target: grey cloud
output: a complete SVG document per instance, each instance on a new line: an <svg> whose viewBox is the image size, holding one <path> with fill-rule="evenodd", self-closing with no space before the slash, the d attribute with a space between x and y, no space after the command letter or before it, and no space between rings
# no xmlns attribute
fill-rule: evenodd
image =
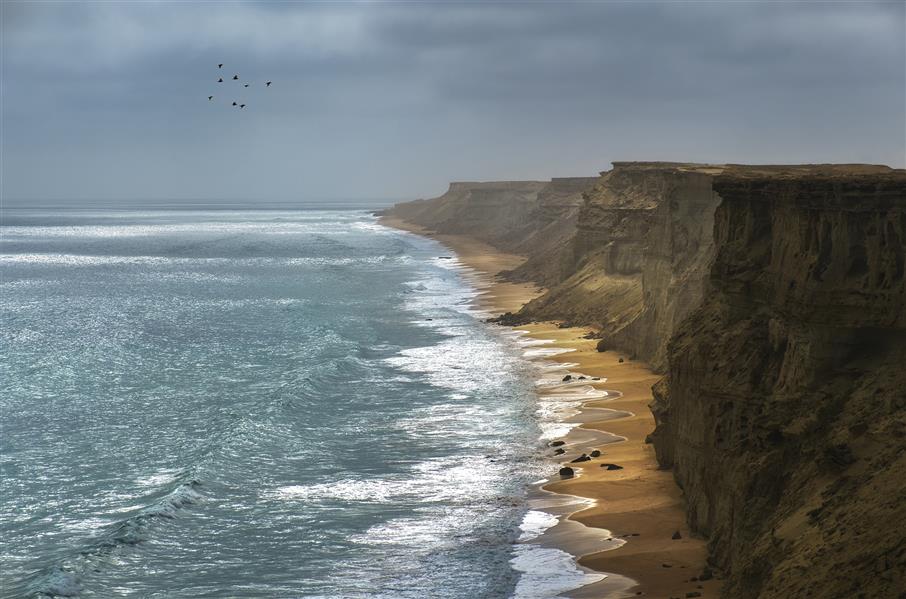
<svg viewBox="0 0 906 599"><path fill-rule="evenodd" d="M208 197L273 199L340 197L410 197L438 193L451 178L534 178L595 173L619 158L752 162L815 161L871 161L904 166L906 119L906 29L903 3L423 3L3 3L3 136L5 197ZM266 78L276 81L271 90L215 84L218 61L258 84ZM241 114L205 97L212 93L220 100L245 99L250 107Z"/></svg>

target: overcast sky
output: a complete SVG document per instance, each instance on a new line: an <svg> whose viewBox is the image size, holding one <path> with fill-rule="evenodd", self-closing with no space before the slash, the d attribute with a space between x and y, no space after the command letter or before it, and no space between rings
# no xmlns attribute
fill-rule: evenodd
<svg viewBox="0 0 906 599"><path fill-rule="evenodd" d="M2 0L2 193L4 198L80 199L203 198L278 200L341 198L408 198L438 195L450 180L536 179L597 174L615 160L671 160L724 162L871 162L903 167L906 162L906 17L904 3L514 2L223 3L219 2L13 2ZM229 105L235 100L248 104L242 111Z"/></svg>

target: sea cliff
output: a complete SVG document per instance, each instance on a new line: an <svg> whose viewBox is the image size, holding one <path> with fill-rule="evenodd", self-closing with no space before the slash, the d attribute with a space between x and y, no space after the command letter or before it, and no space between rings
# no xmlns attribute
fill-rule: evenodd
<svg viewBox="0 0 906 599"><path fill-rule="evenodd" d="M390 213L437 232L472 235L505 251L526 255L526 262L501 276L541 284L547 291L502 322L553 320L594 329L605 347L646 362L666 376L655 386L653 442L660 467L671 470L684 493L690 529L708 539L711 566L723 578L725 597L894 597L906 582L906 370L906 171L871 165L762 166L619 162L595 179L570 179L571 184L552 194L555 182L456 184L441 198L396 206Z"/></svg>
<svg viewBox="0 0 906 599"><path fill-rule="evenodd" d="M666 342L678 321L699 304L713 251L711 233L713 213L719 199L711 188L711 178L721 167L675 163L641 163L617 162L611 171L603 173L593 187L586 190L569 250L569 265L564 276L544 295L524 307L522 316L534 319L556 319L593 327L602 333L602 346L623 350L633 357L646 361L658 372L663 367Z"/></svg>
<svg viewBox="0 0 906 599"><path fill-rule="evenodd" d="M443 234L468 234L504 251L525 255L527 262L502 276L515 281L532 281L547 288L547 292L504 321L515 323L537 320L557 320L600 330L602 344L649 363L657 371L664 370L666 343L676 324L700 302L713 252L711 229L719 197L711 188L712 177L723 170L722 166L679 163L615 162L612 169L595 178L555 179L545 182L452 183L447 193L435 199L398 204L388 213Z"/></svg>
<svg viewBox="0 0 906 599"><path fill-rule="evenodd" d="M715 214L715 257L704 302L679 327L669 344L667 376L656 386L653 409L658 425L653 437L660 464L671 469L685 493L690 526L709 538L712 563L727 574L726 597L895 597L905 587L906 557L906 358L906 175L899 173L750 173L735 169L715 178L714 189L723 199Z"/></svg>
<svg viewBox="0 0 906 599"><path fill-rule="evenodd" d="M514 281L532 281L544 286L553 285L567 276L572 268L570 246L575 235L578 215L583 203L582 192L592 187L598 180L594 177L556 178L549 181L453 182L446 193L434 199L397 204L388 213L412 223L434 230L438 233L466 235L487 243L505 252L526 256L527 261L515 270L506 274L507 278Z"/></svg>

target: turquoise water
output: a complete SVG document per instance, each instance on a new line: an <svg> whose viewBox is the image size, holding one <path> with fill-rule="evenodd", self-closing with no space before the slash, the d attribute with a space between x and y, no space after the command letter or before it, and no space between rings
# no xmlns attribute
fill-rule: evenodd
<svg viewBox="0 0 906 599"><path fill-rule="evenodd" d="M516 539L526 539L527 487L551 466L539 460L539 427L529 367L518 348L470 307L475 292L462 278L460 265L436 242L380 226L368 212L353 210L205 211L6 210L1 221L2 369L0 373L2 593L4 597L465 597L554 596L563 585L563 564L549 554L538 557L559 570L540 582L525 578L543 569Z"/></svg>

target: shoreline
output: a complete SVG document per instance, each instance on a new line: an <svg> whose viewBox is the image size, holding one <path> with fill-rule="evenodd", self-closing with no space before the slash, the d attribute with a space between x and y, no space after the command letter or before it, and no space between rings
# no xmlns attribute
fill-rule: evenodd
<svg viewBox="0 0 906 599"><path fill-rule="evenodd" d="M563 441L562 452L550 447L548 457L574 469L575 477L560 479L553 463L550 478L534 490L538 493L531 500L543 505L546 492L557 498L545 512L556 515L560 521L532 542L560 549L576 557L577 565L589 571L605 574L606 578L566 593L572 598L653 596L717 598L720 587L719 580L695 581L706 568L706 542L689 534L682 495L669 471L659 470L652 447L643 441L654 428L654 419L648 408L652 386L660 377L643 364L615 351L596 351L597 339L585 339L586 328L560 328L555 322L541 322L510 328L522 340L525 358L537 364L542 360L550 377L536 388L541 401L564 415L559 422L567 434L543 439ZM381 216L379 224L435 239L455 252L460 262L472 271L466 274L478 291L477 306L492 313L515 312L544 290L533 284L505 282L496 278L499 272L517 267L524 259L465 236L438 234L395 217ZM570 463L574 458L597 448L601 455L580 463ZM612 470L601 465L614 464L621 468ZM677 531L682 538L672 538ZM568 374L572 380L561 380Z"/></svg>

